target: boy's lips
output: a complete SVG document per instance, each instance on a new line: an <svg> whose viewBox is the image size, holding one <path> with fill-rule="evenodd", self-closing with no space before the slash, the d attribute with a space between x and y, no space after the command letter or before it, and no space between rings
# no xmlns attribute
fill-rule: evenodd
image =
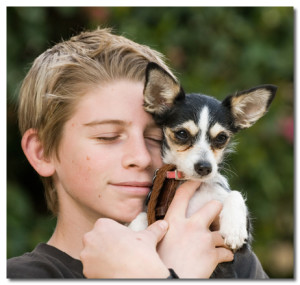
<svg viewBox="0 0 300 285"><path fill-rule="evenodd" d="M150 187L152 186L152 182L142 182L132 181L128 181L126 182L122 182L112 183L113 185L124 186L141 187Z"/></svg>
<svg viewBox="0 0 300 285"><path fill-rule="evenodd" d="M120 191L135 194L146 195L149 193L150 189L152 186L152 182L142 181L141 182L137 181L124 181L120 182L113 182L109 184L111 185L118 188Z"/></svg>

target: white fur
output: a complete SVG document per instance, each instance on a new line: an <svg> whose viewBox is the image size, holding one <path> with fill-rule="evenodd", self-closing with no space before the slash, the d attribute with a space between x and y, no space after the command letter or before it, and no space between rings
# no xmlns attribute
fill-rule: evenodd
<svg viewBox="0 0 300 285"><path fill-rule="evenodd" d="M205 137L208 129L209 123L209 112L208 107L205 106L201 111L198 124L201 132L200 141L206 140L205 139Z"/></svg>
<svg viewBox="0 0 300 285"><path fill-rule="evenodd" d="M147 213L146 212L142 212L127 226L134 231L140 231L146 229L148 225L147 217Z"/></svg>
<svg viewBox="0 0 300 285"><path fill-rule="evenodd" d="M198 123L198 127L200 131L200 135L192 148L186 151L182 152L178 152L177 149L172 148L164 150L163 159L164 163L169 164L173 164L177 165L179 171L184 172L186 179L193 179L199 175L195 172L194 165L201 160L205 160L210 162L212 167L212 172L203 179L203 181L209 180L217 174L218 168L217 161L212 151L209 143L206 139L207 131L208 133L210 118L208 109L205 105L201 111ZM191 124L188 120L189 125L191 128ZM165 133L166 138L168 133Z"/></svg>
<svg viewBox="0 0 300 285"><path fill-rule="evenodd" d="M224 238L225 242L231 249L235 250L242 247L248 237L247 228L247 208L245 204L245 201L240 192L236 191L228 191L223 188L227 188L228 184L225 178L218 173L215 177L208 182L203 182L198 190L194 194L189 203L186 214L187 218L191 216L204 206L203 205L212 200L217 200L223 203L223 208L220 214L220 233ZM130 223L129 227L136 231L144 230L147 226L147 213L142 212ZM224 187L220 186L224 184Z"/></svg>
<svg viewBox="0 0 300 285"><path fill-rule="evenodd" d="M223 208L220 215L220 233L224 238L227 245L234 250L240 248L244 244L248 237L247 226L247 208L244 200L240 192L236 191L231 191L224 201L223 204Z"/></svg>
<svg viewBox="0 0 300 285"><path fill-rule="evenodd" d="M200 188L196 192L190 201L189 206L187 212L187 218L193 214L198 210L206 203L212 200L217 200L223 203L223 208L220 214L220 233L224 238L225 242L231 249L235 250L239 248L244 244L248 237L247 228L247 210L244 199L240 192L236 191L226 192L222 187L217 184L211 183L203 183Z"/></svg>
<svg viewBox="0 0 300 285"><path fill-rule="evenodd" d="M164 150L164 163L168 163L177 165L177 170L184 172L186 179L200 179L194 168L195 163L204 160L209 162L212 166L212 172L201 180L203 181L200 187L195 193L191 199L188 206L186 216L189 217L198 211L203 205L212 200L217 200L223 203L223 208L220 214L220 232L224 238L226 244L234 250L238 249L244 244L248 237L247 228L247 209L244 200L240 192L234 191L230 191L227 180L218 171L218 162L222 157L222 153L216 158L207 139L208 130L214 136L225 129L220 125L216 123L210 131L209 124L210 120L208 108L205 106L201 111L198 123L199 131L199 137L192 147L186 151L178 151L172 148ZM128 226L135 231L144 230L147 226L147 218L146 213L142 213ZM186 123L191 129L191 121ZM165 133L166 137L168 138L167 134Z"/></svg>

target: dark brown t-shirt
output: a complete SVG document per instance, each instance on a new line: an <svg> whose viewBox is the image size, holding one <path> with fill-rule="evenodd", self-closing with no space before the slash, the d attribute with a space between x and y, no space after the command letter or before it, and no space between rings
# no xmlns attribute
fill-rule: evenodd
<svg viewBox="0 0 300 285"><path fill-rule="evenodd" d="M34 250L21 256L12 258L7 261L7 278L12 279L46 279L58 278L62 279L67 278L85 278L83 274L83 267L81 261L70 257L69 255L54 247L41 242ZM234 271L234 276L224 276L224 278L255 279L264 279L268 278L255 254L247 248L246 250L236 253L233 265ZM222 278L222 272L219 272L217 278Z"/></svg>

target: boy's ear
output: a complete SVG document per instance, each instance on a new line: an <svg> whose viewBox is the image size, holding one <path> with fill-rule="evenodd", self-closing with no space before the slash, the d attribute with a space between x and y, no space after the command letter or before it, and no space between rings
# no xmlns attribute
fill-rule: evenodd
<svg viewBox="0 0 300 285"><path fill-rule="evenodd" d="M240 92L234 95L229 96L221 103L228 108L233 116L234 120L234 126L237 130L247 128L251 126L268 111L268 109L276 94L277 87L273 85L261 85L245 91Z"/></svg>
<svg viewBox="0 0 300 285"><path fill-rule="evenodd" d="M179 83L166 71L157 64L150 61L146 69L146 79L144 89L144 107L146 111L152 114L160 115L173 106L176 101L185 99L185 94Z"/></svg>
<svg viewBox="0 0 300 285"><path fill-rule="evenodd" d="M47 177L52 176L55 172L55 168L51 160L44 157L44 152L43 147L41 141L40 141L36 130L32 129L28 129L24 134L22 138L21 145L24 153L32 167L33 167L40 176Z"/></svg>

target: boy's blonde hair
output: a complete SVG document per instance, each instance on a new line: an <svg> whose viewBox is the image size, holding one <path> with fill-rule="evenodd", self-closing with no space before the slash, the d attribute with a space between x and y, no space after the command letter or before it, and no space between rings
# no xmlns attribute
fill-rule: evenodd
<svg viewBox="0 0 300 285"><path fill-rule="evenodd" d="M144 82L146 65L151 61L157 63L172 74L164 62L162 55L146 46L138 44L124 37L112 34L110 29L99 29L82 33L58 44L47 50L36 59L24 80L20 91L18 115L20 131L22 135L30 128L35 129L43 146L45 158L55 154L59 161L58 150L64 125L72 115L77 102L89 89L97 85L120 79L125 79ZM58 211L58 198L52 177L42 177L45 190L48 208L56 215Z"/></svg>

